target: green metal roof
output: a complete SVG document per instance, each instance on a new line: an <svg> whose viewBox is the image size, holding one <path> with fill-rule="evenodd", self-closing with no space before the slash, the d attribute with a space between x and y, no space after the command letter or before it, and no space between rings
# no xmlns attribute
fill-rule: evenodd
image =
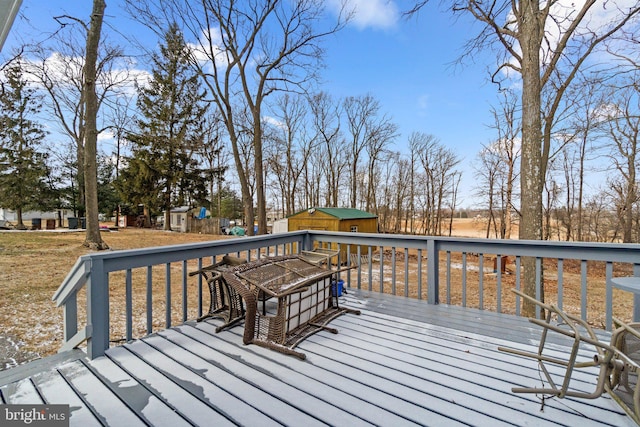
<svg viewBox="0 0 640 427"><path fill-rule="evenodd" d="M371 213L357 209L351 208L323 208L317 207L315 208L311 208L307 210L314 209L318 211L337 218L340 220L353 219L362 219L377 218L377 216ZM304 212L302 211L297 213ZM295 216L295 214L291 216Z"/></svg>

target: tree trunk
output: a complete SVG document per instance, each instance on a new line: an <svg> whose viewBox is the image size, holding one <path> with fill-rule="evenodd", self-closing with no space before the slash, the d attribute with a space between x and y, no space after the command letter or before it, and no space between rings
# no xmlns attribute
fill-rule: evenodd
<svg viewBox="0 0 640 427"><path fill-rule="evenodd" d="M263 156L262 139L262 130L260 112L260 108L254 107L255 114L254 115L254 132L255 170L256 188L257 212L258 234L267 234L266 213L266 202L264 182ZM254 219L248 224L248 235L254 235Z"/></svg>
<svg viewBox="0 0 640 427"><path fill-rule="evenodd" d="M87 36L87 40L85 66L84 97L86 104L84 159L85 200L86 212L86 237L84 245L92 249L101 250L109 248L102 240L99 225L98 212L97 177L97 119L98 105L95 86L97 55L104 12L106 5L104 0L94 0L90 26Z"/></svg>
<svg viewBox="0 0 640 427"><path fill-rule="evenodd" d="M540 65L540 47L544 29L538 0L520 1L521 17L519 22L520 30L520 45L522 49L522 131L521 184L521 209L522 215L520 221L519 236L520 240L542 240L542 187L544 176L541 155L542 134L541 129L541 88ZM523 292L528 295L536 297L536 281L535 258L523 258L524 275ZM523 316L531 317L535 316L535 304L524 300L522 312ZM543 298L541 282L540 297Z"/></svg>
<svg viewBox="0 0 640 427"><path fill-rule="evenodd" d="M16 214L17 222L16 229L21 230L26 230L26 227L23 222L23 216L22 207L18 207L16 210Z"/></svg>

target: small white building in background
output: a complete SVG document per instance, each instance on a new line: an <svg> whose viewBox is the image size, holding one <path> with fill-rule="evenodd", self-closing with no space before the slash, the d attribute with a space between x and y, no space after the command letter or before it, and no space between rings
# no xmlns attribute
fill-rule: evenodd
<svg viewBox="0 0 640 427"><path fill-rule="evenodd" d="M280 233L284 233L288 232L288 218L284 218L282 219L276 220L273 222L272 229L272 233L275 234Z"/></svg>
<svg viewBox="0 0 640 427"><path fill-rule="evenodd" d="M182 207L172 208L170 212L170 226L171 230L183 232L187 232L187 218L190 214L190 210L188 206L184 206Z"/></svg>
<svg viewBox="0 0 640 427"><path fill-rule="evenodd" d="M35 219L45 220L50 219L61 220L63 227L67 222L67 218L75 216L72 210L66 209L62 209L57 211L44 212L36 211L24 211L21 218L26 222ZM12 223L17 223L17 213L13 210L4 208L0 208L0 221L4 221Z"/></svg>

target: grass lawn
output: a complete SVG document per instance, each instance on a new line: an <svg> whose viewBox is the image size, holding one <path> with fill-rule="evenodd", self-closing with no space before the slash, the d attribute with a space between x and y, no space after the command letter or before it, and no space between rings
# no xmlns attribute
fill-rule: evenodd
<svg viewBox="0 0 640 427"><path fill-rule="evenodd" d="M28 360L55 354L62 344L63 334L63 310L55 306L51 298L79 256L91 252L82 245L85 238L85 232L30 231L26 232L9 231L0 233L0 370ZM225 238L225 236L191 234L132 228L128 228L115 232L103 232L102 236L112 250L128 249L179 244Z"/></svg>

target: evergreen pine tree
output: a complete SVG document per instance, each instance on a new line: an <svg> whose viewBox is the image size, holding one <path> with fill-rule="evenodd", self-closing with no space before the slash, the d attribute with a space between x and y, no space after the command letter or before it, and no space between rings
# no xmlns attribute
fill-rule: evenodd
<svg viewBox="0 0 640 427"><path fill-rule="evenodd" d="M196 147L202 140L204 115L207 108L203 101L205 94L200 88L200 82L189 63L190 53L180 30L174 23L165 34L164 44L160 48L160 52L153 56L152 76L147 86L139 87L137 104L142 118L136 121L137 132L127 135L131 142L133 155L121 173L118 187L124 200L132 204L144 203L151 211L165 210L164 228L170 229L169 213L172 205L190 203L194 198L200 199L205 188L202 175L194 159Z"/></svg>
<svg viewBox="0 0 640 427"><path fill-rule="evenodd" d="M29 87L23 75L19 57L15 62L6 68L4 74L6 79L2 84L2 96L0 96L0 153L0 200L2 207L15 210L17 214L18 228L25 229L22 216L25 210L49 209L50 205L49 200L50 192L46 182L48 171L45 161L47 157L45 153L38 151L45 136L45 132L40 124L31 119L41 111L41 103L34 89Z"/></svg>

